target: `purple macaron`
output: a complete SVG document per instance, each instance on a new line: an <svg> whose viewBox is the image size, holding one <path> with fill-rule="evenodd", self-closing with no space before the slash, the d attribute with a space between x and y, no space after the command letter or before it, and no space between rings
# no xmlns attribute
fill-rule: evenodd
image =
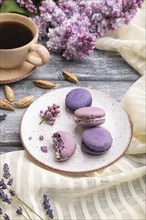
<svg viewBox="0 0 146 220"><path fill-rule="evenodd" d="M76 147L75 137L71 134L67 132L63 131L58 131L53 134L52 139L53 140L56 152L55 153L56 159L59 161L63 161L67 160L74 154Z"/></svg>
<svg viewBox="0 0 146 220"><path fill-rule="evenodd" d="M67 95L65 101L66 106L71 110L75 111L76 110L80 108L90 106L92 103L92 97L89 91L83 88L78 88L71 90Z"/></svg>
<svg viewBox="0 0 146 220"><path fill-rule="evenodd" d="M104 128L99 126L99 127L90 128L86 130L83 132L82 141L82 150L87 153L97 155L103 154L105 152L112 146L112 142L113 140L111 135L109 131Z"/></svg>
<svg viewBox="0 0 146 220"><path fill-rule="evenodd" d="M82 107L84 108L77 109L74 113L75 117L76 115L75 121L78 126L85 127L91 127L98 126L104 123L105 121L105 113L104 109L97 107Z"/></svg>

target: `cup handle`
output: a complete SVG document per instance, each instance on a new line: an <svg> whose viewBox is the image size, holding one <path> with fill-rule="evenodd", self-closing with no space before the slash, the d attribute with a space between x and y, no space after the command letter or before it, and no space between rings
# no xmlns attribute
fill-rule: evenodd
<svg viewBox="0 0 146 220"><path fill-rule="evenodd" d="M34 65L39 66L46 64L50 58L50 54L48 50L42 45L38 44L34 44L30 46L30 51L34 51L40 56L38 57L37 57L30 53L28 54L27 59L28 62Z"/></svg>

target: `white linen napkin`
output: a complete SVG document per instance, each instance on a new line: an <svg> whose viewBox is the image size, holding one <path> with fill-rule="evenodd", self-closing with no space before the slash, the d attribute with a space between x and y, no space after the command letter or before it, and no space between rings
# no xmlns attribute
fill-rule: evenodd
<svg viewBox="0 0 146 220"><path fill-rule="evenodd" d="M96 42L96 48L102 50L106 50L115 51L119 52L124 59L135 69L143 76L146 72L146 9L145 11L146 5L146 0L143 5L142 9L138 10L137 14L135 17L129 25L124 25L116 34L109 32L106 36L102 38L98 38Z"/></svg>
<svg viewBox="0 0 146 220"><path fill-rule="evenodd" d="M123 219L128 220L141 220L145 219L145 173L146 169L145 158L145 148L146 142L145 137L146 133L145 116L145 76L143 76L136 82L135 82L125 95L121 103L128 113L131 119L133 126L133 138L129 148L124 156L110 166L97 172L80 176L63 175L52 172L41 167L31 160L26 151L13 152L0 155L1 169L4 163L8 163L14 179L14 187L18 195L45 220L48 219L42 207L42 197L43 193L46 193L50 199L51 206L54 213L55 219L62 220L95 220L99 219L108 220L108 219L115 220ZM97 40L96 46L99 49L115 50L119 52L127 62L131 65L142 75L144 75L145 71L144 65L146 64L144 51L145 45L143 35L145 31L144 27L141 23L144 10L143 8L130 25L119 31L116 39L112 37L105 37ZM12 220L23 219L25 218L15 214L15 208L10 205L0 205L11 218ZM36 216L32 215L33 220L40 219ZM138 29L141 31L140 36L138 36ZM0 179L2 176L2 172L0 172Z"/></svg>

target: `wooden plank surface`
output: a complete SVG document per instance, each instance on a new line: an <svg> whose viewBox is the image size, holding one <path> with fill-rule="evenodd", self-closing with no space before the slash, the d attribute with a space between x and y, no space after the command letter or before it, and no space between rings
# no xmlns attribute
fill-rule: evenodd
<svg viewBox="0 0 146 220"><path fill-rule="evenodd" d="M139 78L139 74L130 66L126 63L126 62L118 53L95 50L93 54L89 56L86 60L82 61L68 61L64 60L61 56L55 55L51 55L51 59L48 64L42 67L38 68L35 72L29 79L41 79L39 78L54 80L63 79L61 74L63 69L67 70L76 74L80 81L85 80L89 80L90 77L90 81L99 80L103 81L107 80L112 81L116 80L120 81L124 80L134 80L134 81Z"/></svg>
<svg viewBox="0 0 146 220"><path fill-rule="evenodd" d="M68 86L82 86L88 88L92 88L106 93L112 96L118 101L120 101L125 93L132 84L139 78L139 74L131 67L127 64L119 54L111 52L106 52L95 50L93 54L83 61L65 61L61 56L52 54L52 57L49 63L43 66L36 69L32 76L19 82L11 84L11 86L15 92L16 100L25 97L23 96L33 95L37 98L46 93L54 89L62 88ZM3 112L7 113L7 117L6 120L0 123L0 153L14 151L23 149L19 137L19 129L22 116L26 109L16 109L16 111L12 112L4 110L0 110L1 114ZM32 81L36 79L45 79L50 80L56 84L54 88L50 90L46 90L36 87ZM63 69L67 70L73 73L78 77L79 81L76 85L72 83L65 80L62 75L62 71ZM0 99L5 98L4 90L4 86L2 84L0 87Z"/></svg>

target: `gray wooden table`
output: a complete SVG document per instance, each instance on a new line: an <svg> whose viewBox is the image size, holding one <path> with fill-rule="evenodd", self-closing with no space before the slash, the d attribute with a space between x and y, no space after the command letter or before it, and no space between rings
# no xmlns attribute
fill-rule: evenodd
<svg viewBox="0 0 146 220"><path fill-rule="evenodd" d="M36 87L33 82L36 79L45 79L56 83L56 86L52 89L62 88L68 86L77 86L70 82L65 80L62 76L62 69L67 70L73 73L78 77L79 81L78 86L83 86L89 88L93 88L97 90L102 91L114 97L118 101L120 101L125 93L132 84L139 78L139 74L123 60L123 59L118 53L108 52L101 51L95 50L93 54L83 61L73 61L75 62L66 61L59 55L52 54L52 58L49 63L41 67L37 68L33 74L29 77L19 82L13 83L10 85L14 91L17 100L25 96L32 95L36 98L48 92L50 90L46 90ZM27 109L16 109L16 111L14 112L4 110L0 110L0 113L5 112L7 116L6 120L0 123L0 153L9 152L24 149L20 141L19 132L20 123L24 112ZM5 98L4 90L4 86L2 84L0 87L0 99Z"/></svg>

